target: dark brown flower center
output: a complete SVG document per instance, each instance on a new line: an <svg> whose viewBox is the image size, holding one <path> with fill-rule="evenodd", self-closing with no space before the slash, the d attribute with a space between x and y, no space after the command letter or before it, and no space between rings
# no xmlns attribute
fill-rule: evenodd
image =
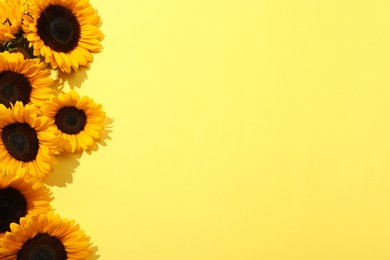
<svg viewBox="0 0 390 260"><path fill-rule="evenodd" d="M82 131L85 127L87 118L85 112L82 110L75 107L62 107L57 113L55 117L55 123L57 127L60 131L65 133L68 134L76 134Z"/></svg>
<svg viewBox="0 0 390 260"><path fill-rule="evenodd" d="M37 33L47 46L48 46L54 51L67 53L71 51L77 47L80 37L80 25L78 21L76 16L72 12L72 11L60 5L50 5L41 12L40 16L37 21Z"/></svg>
<svg viewBox="0 0 390 260"><path fill-rule="evenodd" d="M38 234L24 243L22 247L18 252L17 256L17 260L67 260L67 253L64 246L61 241L57 238L53 236L46 234Z"/></svg>
<svg viewBox="0 0 390 260"><path fill-rule="evenodd" d="M29 81L24 75L11 71L4 71L0 73L0 103L6 106L6 107L10 107L10 103L15 104L16 101L20 101L24 104L29 103L31 94L32 88Z"/></svg>
<svg viewBox="0 0 390 260"><path fill-rule="evenodd" d="M37 136L37 132L29 124L21 123L16 123L5 126L1 135L2 141L6 149L11 156L20 161L28 162L32 161L36 158L39 148L39 141Z"/></svg>
<svg viewBox="0 0 390 260"><path fill-rule="evenodd" d="M10 223L19 223L19 219L27 214L27 203L25 197L21 194L19 190L9 187L0 189L0 232L3 233L10 230Z"/></svg>

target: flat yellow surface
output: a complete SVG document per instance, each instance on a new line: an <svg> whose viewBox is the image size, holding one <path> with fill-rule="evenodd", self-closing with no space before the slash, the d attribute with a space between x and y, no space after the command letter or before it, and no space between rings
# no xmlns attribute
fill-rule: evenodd
<svg viewBox="0 0 390 260"><path fill-rule="evenodd" d="M87 94L103 105L113 127L97 150L80 156L59 156L55 172L47 179L56 198L53 205L62 216L75 219L92 239L100 260L384 260L390 259L390 2L386 0L167 0L119 1L93 0L92 4L103 18L104 50L96 55L90 69L71 78L70 83L82 94Z"/></svg>

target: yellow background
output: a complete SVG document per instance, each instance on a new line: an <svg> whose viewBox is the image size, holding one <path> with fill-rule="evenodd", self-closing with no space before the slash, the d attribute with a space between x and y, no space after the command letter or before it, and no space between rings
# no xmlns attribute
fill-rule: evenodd
<svg viewBox="0 0 390 260"><path fill-rule="evenodd" d="M58 158L58 165L47 181L55 194L54 207L62 216L76 219L98 248L96 254L100 260L309 260L390 260L390 0L165 0L121 1L92 0L92 5L97 9L103 20L102 29L106 36L103 42L104 50L96 55L90 69L70 78L68 83L82 94L87 94L103 105L112 122L112 127L96 151L78 156L63 156Z"/></svg>

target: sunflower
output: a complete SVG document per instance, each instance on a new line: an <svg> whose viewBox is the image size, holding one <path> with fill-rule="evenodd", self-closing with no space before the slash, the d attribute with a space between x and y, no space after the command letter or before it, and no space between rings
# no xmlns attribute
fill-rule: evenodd
<svg viewBox="0 0 390 260"><path fill-rule="evenodd" d="M59 68L61 70L70 73L72 68L76 72L80 66L85 66L93 60L92 53L100 51L101 47L100 41L103 39L103 35L98 28L100 22L100 18L90 4L88 0L81 1L75 0L32 0L30 5L26 6L26 14L23 18L23 28L25 36L34 50L34 56L40 56L44 57L46 63L50 63L53 69Z"/></svg>
<svg viewBox="0 0 390 260"><path fill-rule="evenodd" d="M56 153L57 143L57 132L54 126L50 122L49 118L38 114L39 110L33 105L29 105L23 106L22 102L17 102L10 108L1 105L0 108L0 139L0 167L6 167L14 169L25 168L29 174L35 178L40 179L46 176L51 170L51 164L55 163L54 153Z"/></svg>
<svg viewBox="0 0 390 260"><path fill-rule="evenodd" d="M0 259L16 260L41 259L76 260L87 259L91 252L89 239L86 235L84 231L80 230L79 225L75 225L75 222L66 219L62 219L59 215L55 215L52 211L46 214L40 214L33 216L28 216L20 220L20 224L11 224L11 232L7 232L4 237L0 242Z"/></svg>
<svg viewBox="0 0 390 260"><path fill-rule="evenodd" d="M22 6L19 0L0 0L0 18L1 16L0 25L0 41L6 41L10 40L15 39L15 35L21 30L22 24L22 19L23 13Z"/></svg>
<svg viewBox="0 0 390 260"><path fill-rule="evenodd" d="M103 129L103 122L105 118L105 114L102 110L102 106L94 103L93 99L86 96L80 97L78 93L73 90L65 94L61 94L56 97L53 96L42 108L42 113L51 119L59 131L59 147L68 152L72 152L90 149L94 143L100 139L100 136Z"/></svg>
<svg viewBox="0 0 390 260"><path fill-rule="evenodd" d="M11 104L15 104L16 101L20 101L24 104L32 103L40 107L50 96L53 90L50 86L54 81L50 78L50 71L45 69L45 64L36 59L25 59L21 53L13 53L5 52L0 54L0 103L9 108Z"/></svg>
<svg viewBox="0 0 390 260"><path fill-rule="evenodd" d="M19 218L31 215L35 215L41 213L48 213L51 209L50 202L52 199L50 191L40 182L34 182L34 180L25 176L25 171L21 170L12 171L2 170L0 172L0 237L2 237L6 231L10 231L10 223L19 223Z"/></svg>

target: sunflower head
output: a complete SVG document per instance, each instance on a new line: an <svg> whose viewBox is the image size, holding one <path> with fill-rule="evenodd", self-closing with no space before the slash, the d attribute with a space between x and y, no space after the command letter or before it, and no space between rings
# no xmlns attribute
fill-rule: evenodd
<svg viewBox="0 0 390 260"><path fill-rule="evenodd" d="M23 14L22 5L19 0L0 0L0 18L1 16L0 25L0 41L6 41L14 39L16 34L21 30L22 24L22 18Z"/></svg>
<svg viewBox="0 0 390 260"><path fill-rule="evenodd" d="M40 107L50 96L53 90L50 86L53 82L53 80L50 76L50 71L45 69L45 64L36 59L25 59L21 53L14 53L4 52L0 54L0 103L8 107L14 104L18 101L22 102L24 105L32 103Z"/></svg>
<svg viewBox="0 0 390 260"><path fill-rule="evenodd" d="M50 119L39 114L39 110L33 105L29 105L23 106L22 102L17 102L10 108L0 105L0 112L1 116L0 119L0 167L7 167L15 169L25 168L30 176L40 179L44 177L51 171L51 166L55 161L54 155L57 151L57 132L54 126L50 123Z"/></svg>
<svg viewBox="0 0 390 260"><path fill-rule="evenodd" d="M68 73L72 70L77 71L80 66L85 66L92 61L92 53L100 51L101 47L100 42L104 36L98 28L100 21L99 17L88 1L68 0L59 1L57 0L32 0L32 5L26 5L26 14L23 19L23 29L26 37L30 44L34 49L34 55L44 57L46 63L50 63L53 69L57 68Z"/></svg>
<svg viewBox="0 0 390 260"><path fill-rule="evenodd" d="M0 170L0 237L2 237L6 231L10 231L10 223L19 223L19 219L26 216L49 212L51 209L50 202L52 199L50 191L40 182L36 182L32 179L25 176L25 171L22 170L10 171L2 169L4 170Z"/></svg>
<svg viewBox="0 0 390 260"><path fill-rule="evenodd" d="M100 136L103 129L103 122L105 118L105 114L102 110L102 106L94 103L93 99L86 96L81 97L73 90L65 94L61 94L56 97L53 96L42 108L42 113L51 119L59 131L59 147L68 152L72 152L90 149L94 143L100 139Z"/></svg>
<svg viewBox="0 0 390 260"><path fill-rule="evenodd" d="M7 232L4 237L0 242L0 259L16 259L20 260L37 259L51 259L66 260L87 259L91 252L89 239L74 221L70 221L66 219L61 219L59 215L55 215L52 211L46 214L40 214L33 216L28 216L20 220L20 224L11 224L11 232Z"/></svg>

